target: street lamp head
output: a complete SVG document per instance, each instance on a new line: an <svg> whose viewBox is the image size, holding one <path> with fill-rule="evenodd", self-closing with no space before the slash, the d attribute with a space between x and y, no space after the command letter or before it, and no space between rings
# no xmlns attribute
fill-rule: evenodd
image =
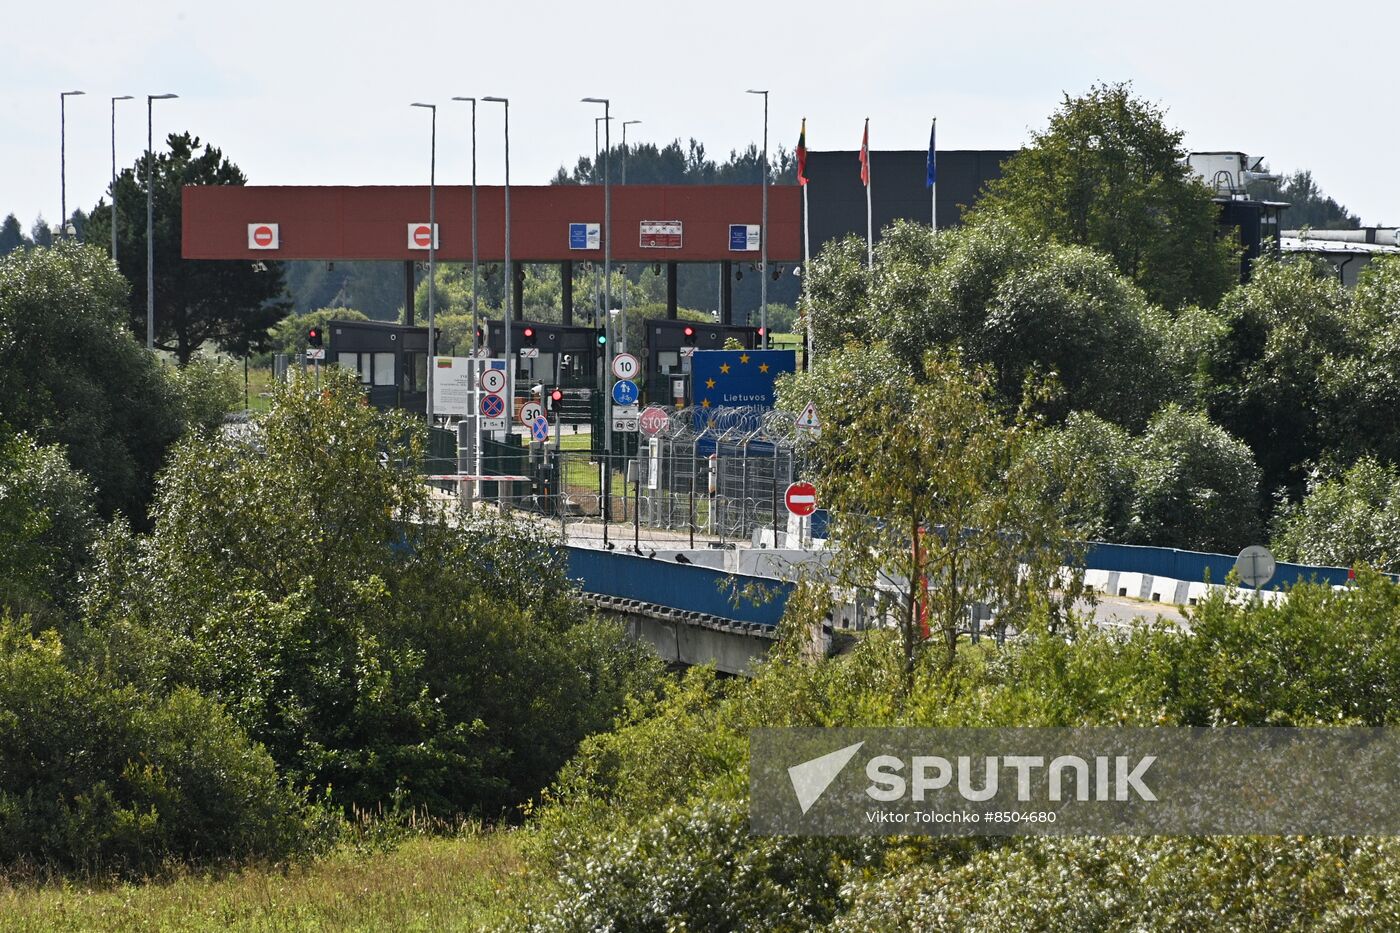
<svg viewBox="0 0 1400 933"><path fill-rule="evenodd" d="M609 105L610 101L606 99L591 97L586 97L581 99L581 102Z"/></svg>
<svg viewBox="0 0 1400 933"><path fill-rule="evenodd" d="M123 100L128 100L133 99L132 95L122 95L118 96L111 97L112 102Z"/></svg>
<svg viewBox="0 0 1400 933"><path fill-rule="evenodd" d="M644 122L640 120L630 120L628 121L624 121L622 125L625 127L631 125L636 125Z"/></svg>
<svg viewBox="0 0 1400 933"><path fill-rule="evenodd" d="M81 90L73 90L71 91L61 92L60 97L72 96L81 96L85 95L85 92Z"/></svg>
<svg viewBox="0 0 1400 933"><path fill-rule="evenodd" d="M481 101L498 102L508 105L508 98L496 96L482 96Z"/></svg>
<svg viewBox="0 0 1400 933"><path fill-rule="evenodd" d="M454 101L475 103L478 99L474 97L460 96L455 96L451 99Z"/></svg>
<svg viewBox="0 0 1400 933"><path fill-rule="evenodd" d="M770 92L767 90L763 90L749 89L746 93L753 94L757 94L766 95Z"/></svg>
<svg viewBox="0 0 1400 933"><path fill-rule="evenodd" d="M432 110L436 109L436 104L416 102L411 104L412 107L417 107L424 108Z"/></svg>
<svg viewBox="0 0 1400 933"><path fill-rule="evenodd" d="M165 93L163 94L159 94L147 95L148 100L167 99L173 99L178 98L179 95L172 93Z"/></svg>

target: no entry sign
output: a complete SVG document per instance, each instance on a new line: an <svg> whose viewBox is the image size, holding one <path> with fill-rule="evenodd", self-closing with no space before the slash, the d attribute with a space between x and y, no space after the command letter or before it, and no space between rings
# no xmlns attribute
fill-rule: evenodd
<svg viewBox="0 0 1400 933"><path fill-rule="evenodd" d="M407 228L407 248L414 250L426 250L430 248L439 248L440 229L435 225L431 228L428 223L408 223Z"/></svg>
<svg viewBox="0 0 1400 933"><path fill-rule="evenodd" d="M815 487L808 481L799 481L790 485L785 492L785 503L789 512L798 516L809 516L816 510L817 504Z"/></svg>
<svg viewBox="0 0 1400 933"><path fill-rule="evenodd" d="M274 250L279 248L279 232L278 225L274 223L252 223L247 225L248 243L248 250Z"/></svg>

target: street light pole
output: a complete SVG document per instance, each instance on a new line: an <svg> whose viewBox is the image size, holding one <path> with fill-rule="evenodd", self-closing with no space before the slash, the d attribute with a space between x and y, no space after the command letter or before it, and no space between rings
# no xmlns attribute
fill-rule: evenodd
<svg viewBox="0 0 1400 933"><path fill-rule="evenodd" d="M175 99L178 95L170 93L155 95L148 95L148 143L146 152L147 170L147 296L147 351L155 352L154 331L154 246L153 223L153 198L154 174L152 104L155 99Z"/></svg>
<svg viewBox="0 0 1400 933"><path fill-rule="evenodd" d="M504 303L504 354L507 365L508 382L506 387L508 396L507 420L511 417L510 411L513 406L516 363L512 354L512 305L515 282L511 259L511 233L509 133L509 99L503 97L483 96L482 101L503 103L504 129L504 165L505 173L504 196L504 227L505 243L504 247L505 281L506 288Z"/></svg>
<svg viewBox="0 0 1400 933"><path fill-rule="evenodd" d="M606 334L608 332L609 324L601 305L602 299L601 289L599 287L599 276L595 261L592 265L594 317L594 326L597 327L601 315L603 317L603 327ZM595 117L595 154L592 166L592 179L595 185L598 181L600 166L600 144L599 140L600 124L608 117Z"/></svg>
<svg viewBox="0 0 1400 933"><path fill-rule="evenodd" d="M111 97L111 186L110 190L111 198L111 253L113 264L117 265L118 253L118 230L116 196L117 173L116 164L115 113L116 101L133 99L130 95Z"/></svg>
<svg viewBox="0 0 1400 933"><path fill-rule="evenodd" d="M428 346L426 374L426 411L428 427L432 427L434 423L434 412L433 389L436 347L435 340L435 260L437 237L435 202L436 104L414 103L410 106L428 109L431 113L430 159L429 222L428 317Z"/></svg>
<svg viewBox="0 0 1400 933"><path fill-rule="evenodd" d="M604 198L604 303L605 329L611 322L611 218L609 164L610 136L610 103L608 99L585 97L580 102L602 104L604 108L604 148L603 152ZM613 380L611 370L614 353L615 339L609 338L605 356L607 367L606 384L610 394ZM609 416L605 421L605 441L607 453L612 454L612 420ZM604 404L605 410L610 401L605 396Z"/></svg>
<svg viewBox="0 0 1400 933"><path fill-rule="evenodd" d="M480 354L477 334L480 327L478 311L478 286L477 282L479 254L478 245L478 224L476 137L476 97L453 97L454 101L470 102L472 106L471 129L471 225L472 247L472 313L473 319L472 356L476 357Z"/></svg>
<svg viewBox="0 0 1400 933"><path fill-rule="evenodd" d="M626 185L626 171L628 152L626 137L628 126L640 124L642 120L631 120L622 122L622 152L621 175L621 184Z"/></svg>
<svg viewBox="0 0 1400 933"><path fill-rule="evenodd" d="M59 226L59 237L66 236L68 222L68 216L66 208L66 96L82 96L86 92L79 90L60 92L60 150L61 216Z"/></svg>
<svg viewBox="0 0 1400 933"><path fill-rule="evenodd" d="M764 103L764 120L762 162L762 210L760 232L761 259L760 295L760 349L768 349L770 336L768 331L767 314L767 295L768 269L767 256L768 238L767 234L768 216L768 184L769 166L767 153L768 137L768 90L751 90L747 93L762 95Z"/></svg>

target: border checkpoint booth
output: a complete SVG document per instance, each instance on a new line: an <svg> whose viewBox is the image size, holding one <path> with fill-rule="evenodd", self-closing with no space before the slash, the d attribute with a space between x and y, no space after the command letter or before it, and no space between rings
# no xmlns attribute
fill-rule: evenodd
<svg viewBox="0 0 1400 933"><path fill-rule="evenodd" d="M427 186L187 186L182 191L182 256L191 260L236 260L389 261L403 263L406 333L413 333L415 264L426 260L432 239L427 222L429 194ZM757 236L735 236L736 231L755 230L763 215L760 185L627 185L612 187L612 262L665 266L667 284L667 318L674 323L677 312L677 267L679 263L719 263L723 271L718 324L729 331L733 329L732 281L735 263L752 263L758 256ZM603 263L604 189L599 185L552 185L511 187L511 273L516 309L521 308L523 264L556 264L564 284L559 325L534 325L569 342L591 334L591 327L574 327L572 290L574 263ZM436 257L439 262L467 262L472 258L471 186L438 185ZM802 261L802 210L800 189L794 185L770 185L767 242L769 262L789 264ZM484 264L504 261L504 188L478 185L478 256ZM415 371L395 375L402 407L417 407L425 403ZM560 383L607 382L603 354L594 352L594 373L561 370ZM371 360L368 385L371 398L388 398L388 389ZM649 388L672 388L656 380L651 370L671 375L672 364L647 362ZM572 367L589 365L570 353ZM512 350L519 350L518 331L512 334ZM346 352L389 352L357 347ZM675 403L668 390L662 402ZM669 343L657 353L672 353Z"/></svg>

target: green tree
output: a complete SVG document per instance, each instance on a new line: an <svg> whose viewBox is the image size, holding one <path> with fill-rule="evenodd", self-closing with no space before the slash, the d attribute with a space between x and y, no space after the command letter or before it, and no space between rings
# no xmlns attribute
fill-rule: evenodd
<svg viewBox="0 0 1400 933"><path fill-rule="evenodd" d="M1136 445L1133 504L1127 539L1130 543L1198 550L1234 552L1253 541L1260 532L1258 518L1259 472L1249 447L1214 423L1203 413L1185 411L1174 405L1155 415Z"/></svg>
<svg viewBox="0 0 1400 933"><path fill-rule="evenodd" d="M1282 503L1275 517L1272 544L1278 558L1299 563L1349 567L1366 564L1392 574L1400 570L1400 475L1395 466L1366 457L1334 477L1310 476L1306 494L1299 503Z"/></svg>
<svg viewBox="0 0 1400 933"><path fill-rule="evenodd" d="M1284 214L1284 225L1289 229L1307 228L1321 230L1356 229L1361 226L1360 217L1348 211L1346 207L1324 193L1316 183L1310 171L1301 169L1284 175L1280 182L1255 182L1250 185L1251 198L1289 202L1289 206Z"/></svg>
<svg viewBox="0 0 1400 933"><path fill-rule="evenodd" d="M0 257L31 244L25 236L17 217L12 213L5 217L4 221L0 225Z"/></svg>
<svg viewBox="0 0 1400 933"><path fill-rule="evenodd" d="M98 512L107 517L122 510L137 524L144 522L145 508L166 450L183 429L179 403L160 363L138 345L125 323L126 284L100 249L66 241L53 248L16 251L0 259L0 368L0 421L30 435L38 444L61 444L73 466L94 482Z"/></svg>
<svg viewBox="0 0 1400 933"><path fill-rule="evenodd" d="M934 235L927 226L902 221L886 232L876 249L874 270L867 270L864 244L852 238L828 246L812 265L805 304L815 323L818 355L851 342L887 341L900 362L917 373L928 346L957 347L970 363L993 366L1000 395L1008 406L1016 404L1027 373L1055 374L1064 389L1052 411L1058 418L1078 408L1131 428L1139 428L1164 402L1182 399L1189 393L1189 353L1175 348L1173 322L1103 258L1089 250L1030 237L1003 221L989 220L977 225Z"/></svg>
<svg viewBox="0 0 1400 933"><path fill-rule="evenodd" d="M79 588L78 573L88 562L97 524L91 503L92 486L68 464L61 447L40 445L22 434L6 438L0 435L0 613L7 609L17 616L29 614L39 617L49 605L67 605Z"/></svg>
<svg viewBox="0 0 1400 933"><path fill-rule="evenodd" d="M565 577L560 558L537 529L500 525L466 514L447 517L431 502L417 472L425 441L421 425L406 415L369 408L354 375L332 368L322 374L320 392L302 376L274 390L273 408L241 437L191 435L180 447L163 477L151 536L134 542L115 532L103 545L85 605L93 637L85 651L116 679L159 691L183 683L219 700L297 785L330 792L339 805L373 807L395 798L444 816L470 812L493 816L521 802L549 779L583 735L607 725L629 690L645 682L655 663L623 643L621 631L589 621Z"/></svg>
<svg viewBox="0 0 1400 933"><path fill-rule="evenodd" d="M1139 284L1151 300L1173 310L1193 303L1212 307L1238 278L1235 245L1216 236L1217 210L1210 191L1186 167L1182 132L1167 126L1163 109L1134 95L1129 84L1097 84L1080 97L1066 96L1044 132L1033 133L1031 142L1005 164L1002 178L994 182L976 209L975 217L1002 216L1028 232L1105 252L1128 278Z"/></svg>
<svg viewBox="0 0 1400 933"><path fill-rule="evenodd" d="M245 185L247 176L218 149L187 133L168 136L168 152L155 153L154 231L156 346L173 353L182 367L206 343L238 355L262 351L267 330L291 309L284 295L284 274L280 263L271 260L251 262L182 259L182 188L193 185ZM124 170L116 181L115 200L120 217L119 256L121 272L131 284L128 305L132 331L144 337L146 329L146 201L147 167L144 154L134 167ZM100 201L88 217L87 236L95 244L110 243L112 205Z"/></svg>
<svg viewBox="0 0 1400 933"><path fill-rule="evenodd" d="M1301 495L1307 463L1318 461L1333 444L1337 432L1332 417L1335 380L1331 376L1349 359L1358 355L1361 345L1352 317L1351 299L1327 263L1266 261L1258 264L1250 282L1229 292L1218 310L1226 328L1209 354L1207 400L1212 419L1248 444L1258 461L1264 491L1271 492L1283 486L1291 499Z"/></svg>
<svg viewBox="0 0 1400 933"><path fill-rule="evenodd" d="M363 313L351 308L328 307L288 316L280 320L270 329L266 343L268 353L285 353L293 363L302 358L307 347L308 333L312 326L324 328L333 320L363 321L368 319Z"/></svg>
<svg viewBox="0 0 1400 933"><path fill-rule="evenodd" d="M895 613L902 634L906 688L912 684L921 638L920 602L945 664L951 664L969 605L980 602L995 608L998 625L1024 628L1036 607L1060 606L1050 591L1075 537L1049 493L1052 488L1076 497L1075 479L1064 463L1050 470L1028 450L1040 428L1031 411L1045 390L1031 388L1012 420L1006 421L988 370L966 367L956 354L929 352L918 379L881 350L851 348L820 358L814 372L787 380L781 390L785 408L815 399L824 429L813 453L813 480L834 519L829 534L833 571L844 586L870 587L877 578L901 581Z"/></svg>

